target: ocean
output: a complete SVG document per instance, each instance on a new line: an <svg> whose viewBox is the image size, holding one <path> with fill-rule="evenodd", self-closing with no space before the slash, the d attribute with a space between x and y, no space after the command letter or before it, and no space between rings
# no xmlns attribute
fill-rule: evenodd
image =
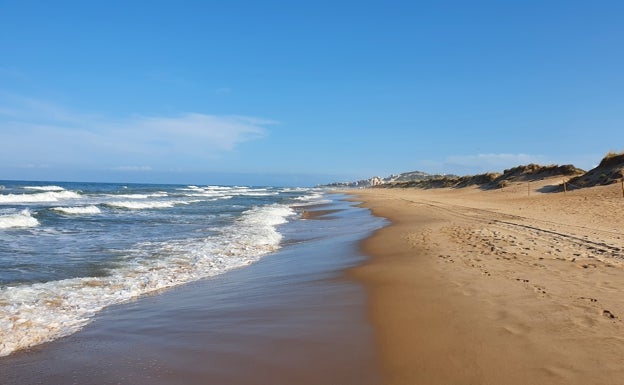
<svg viewBox="0 0 624 385"><path fill-rule="evenodd" d="M76 333L90 323L105 308L167 289L246 267L283 248L303 242L311 242L337 230L328 228L327 221L312 225L300 215L305 208L331 204L337 199L315 188L122 184L0 181L0 341L0 356ZM359 232L370 232L381 225L366 218L361 220Z"/></svg>

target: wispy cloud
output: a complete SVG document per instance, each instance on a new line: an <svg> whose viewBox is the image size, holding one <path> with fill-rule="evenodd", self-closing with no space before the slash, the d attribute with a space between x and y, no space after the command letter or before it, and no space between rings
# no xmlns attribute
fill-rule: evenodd
<svg viewBox="0 0 624 385"><path fill-rule="evenodd" d="M57 104L34 98L18 95L8 93L0 92L0 118L10 118L16 121L31 124L62 124L66 126L84 123L86 121L90 121L96 117L92 115L77 113Z"/></svg>
<svg viewBox="0 0 624 385"><path fill-rule="evenodd" d="M0 131L5 148L0 154L0 159L5 163L74 163L103 164L111 167L126 164L139 164L143 166L193 164L199 161L213 160L234 149L243 142L260 139L267 134L266 126L276 123L270 120L244 116L223 116L189 112L166 116L146 116L138 115L121 118L107 118L100 115L79 113L59 105L42 100L7 94L0 94Z"/></svg>
<svg viewBox="0 0 624 385"><path fill-rule="evenodd" d="M136 117L121 123L119 129L119 135L130 135L144 143L151 143L158 147L168 147L186 151L192 148L207 146L211 149L231 150L239 143L260 138L266 133L263 126L276 123L270 120L241 116L219 116L194 113L188 113L172 117L152 117L148 116ZM139 137L146 134L150 135L144 139Z"/></svg>

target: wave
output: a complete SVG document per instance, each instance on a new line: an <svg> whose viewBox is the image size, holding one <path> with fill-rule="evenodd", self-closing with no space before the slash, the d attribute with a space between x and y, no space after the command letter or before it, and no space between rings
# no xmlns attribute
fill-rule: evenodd
<svg viewBox="0 0 624 385"><path fill-rule="evenodd" d="M104 203L105 205L116 208L129 209L134 210L149 209L170 208L180 204L185 205L194 202L188 201L151 201L147 202L139 201L115 201Z"/></svg>
<svg viewBox="0 0 624 385"><path fill-rule="evenodd" d="M251 192L243 191L245 192L241 192L235 193L235 195L248 196L256 197L263 196L272 196L279 195L279 192L259 192L249 191Z"/></svg>
<svg viewBox="0 0 624 385"><path fill-rule="evenodd" d="M226 200L231 199L234 197L230 195L224 195L226 196L221 196L208 199L205 201L213 201ZM195 200L198 201L202 201L200 200Z"/></svg>
<svg viewBox="0 0 624 385"><path fill-rule="evenodd" d="M23 210L18 213L5 215L0 215L0 229L17 228L35 227L39 225L39 223L37 219L31 216L30 212L27 210Z"/></svg>
<svg viewBox="0 0 624 385"><path fill-rule="evenodd" d="M63 213L63 214L78 215L84 214L87 215L99 214L101 211L97 206L91 205L89 206L66 207L56 207L52 208L52 210Z"/></svg>
<svg viewBox="0 0 624 385"><path fill-rule="evenodd" d="M226 194L221 192L217 192L207 191L196 190L182 195L186 196L195 197L206 197L213 198L213 197L217 198L226 196L230 196Z"/></svg>
<svg viewBox="0 0 624 385"><path fill-rule="evenodd" d="M66 190L62 187L54 185L50 185L48 186L25 186L24 189L32 190L45 191L64 191Z"/></svg>
<svg viewBox="0 0 624 385"><path fill-rule="evenodd" d="M61 200L70 199L77 199L82 197L77 192L63 190L64 191L49 191L40 193L28 194L8 194L0 195L0 204L21 203L57 202Z"/></svg>
<svg viewBox="0 0 624 385"><path fill-rule="evenodd" d="M128 301L140 295L223 273L229 270L248 265L280 247L281 236L276 227L294 213L288 206L275 205L254 208L243 213L239 219L229 226L216 229L216 235L202 240L186 240L165 242L156 246L152 243L138 244L121 267L112 271L111 275L104 277L77 278L4 288L0 289L0 343L0 356L7 355L16 350L32 346L74 333L91 321L95 314L107 306Z"/></svg>
<svg viewBox="0 0 624 385"><path fill-rule="evenodd" d="M299 207L326 204L332 201L328 199L324 199L324 195L320 193L312 193L314 194L301 196L292 199L297 202L293 205Z"/></svg>
<svg viewBox="0 0 624 385"><path fill-rule="evenodd" d="M278 191L270 191L266 188L233 187L211 186L206 187L188 186L185 188L179 188L178 191L186 191L186 196L201 197L221 197L244 196L255 197L280 195Z"/></svg>
<svg viewBox="0 0 624 385"><path fill-rule="evenodd" d="M159 197L164 197L168 196L168 192L155 192L157 193L145 194L108 194L104 195L107 197L111 197L119 199L145 199Z"/></svg>
<svg viewBox="0 0 624 385"><path fill-rule="evenodd" d="M321 193L312 193L314 194L299 196L300 197L295 197L294 200L299 201L306 201L304 202L310 201L317 200L323 197L323 194Z"/></svg>

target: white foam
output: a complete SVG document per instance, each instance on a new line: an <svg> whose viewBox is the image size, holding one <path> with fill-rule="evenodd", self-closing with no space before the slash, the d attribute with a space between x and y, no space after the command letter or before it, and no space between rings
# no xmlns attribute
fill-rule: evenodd
<svg viewBox="0 0 624 385"><path fill-rule="evenodd" d="M39 223L37 219L31 216L30 212L27 210L23 210L18 213L4 215L0 215L0 229L17 228L35 227L39 225Z"/></svg>
<svg viewBox="0 0 624 385"><path fill-rule="evenodd" d="M66 214L75 215L79 215L83 214L88 215L98 214L102 212L97 206L91 205L89 206L64 207L56 207L52 208L52 210Z"/></svg>
<svg viewBox="0 0 624 385"><path fill-rule="evenodd" d="M316 205L331 203L331 200L327 199L324 199L324 195L320 193L313 193L313 194L301 196L294 198L295 201L298 201L293 205L300 207Z"/></svg>
<svg viewBox="0 0 624 385"><path fill-rule="evenodd" d="M151 201L147 202L137 201L114 201L112 202L106 202L105 205L117 208L121 208L135 210L147 209L170 208L176 204L186 204L187 202L179 201L181 202L169 201Z"/></svg>
<svg viewBox="0 0 624 385"><path fill-rule="evenodd" d="M294 200L301 201L309 201L318 200L324 196L320 193L312 193L314 194L300 196L295 198L294 199Z"/></svg>
<svg viewBox="0 0 624 385"><path fill-rule="evenodd" d="M327 204L332 202L331 200L327 199L320 199L322 200L303 202L299 202L293 205L293 206L298 207L303 207L319 205Z"/></svg>
<svg viewBox="0 0 624 385"><path fill-rule="evenodd" d="M203 195L204 196L265 196L272 196L277 195L280 193L275 191L270 191L265 188L234 187L230 187L208 186L210 187L201 188L187 189L197 196Z"/></svg>
<svg viewBox="0 0 624 385"><path fill-rule="evenodd" d="M189 186L186 188L180 188L177 190L187 192L184 196L197 197L207 197L211 198L218 197L230 198L234 196L248 196L252 197L273 196L280 194L276 191L270 191L265 188L234 187L211 186L205 187Z"/></svg>
<svg viewBox="0 0 624 385"><path fill-rule="evenodd" d="M0 194L0 204L5 203L28 203L51 202L56 202L61 200L72 199L77 199L81 197L80 195L72 191L62 190L64 191L49 191L40 193L28 194Z"/></svg>
<svg viewBox="0 0 624 385"><path fill-rule="evenodd" d="M245 192L240 192L236 193L236 195L247 196L257 196L255 197L264 196L272 196L280 194L277 192L259 192L249 191L251 192L243 191Z"/></svg>
<svg viewBox="0 0 624 385"><path fill-rule="evenodd" d="M146 199L156 197L164 197L168 196L168 193L164 192L155 192L157 193L145 194L107 194L106 196L108 197L112 197L118 199Z"/></svg>
<svg viewBox="0 0 624 385"><path fill-rule="evenodd" d="M24 189L34 190L43 191L64 191L66 190L62 187L54 185L50 185L48 186L25 186Z"/></svg>
<svg viewBox="0 0 624 385"><path fill-rule="evenodd" d="M119 199L145 199L149 198L149 195L145 194L123 194L119 195L111 194L106 195L109 197L113 197Z"/></svg>
<svg viewBox="0 0 624 385"><path fill-rule="evenodd" d="M216 229L217 235L201 240L184 240L159 244L149 243L139 244L134 252L130 251L129 261L106 277L78 278L4 288L0 289L0 356L7 355L16 350L32 346L74 333L87 324L97 312L107 306L123 302L143 294L211 276L252 263L266 254L279 248L281 236L277 231L276 226L285 222L287 217L295 213L283 204L253 208L244 213L232 225Z"/></svg>
<svg viewBox="0 0 624 385"><path fill-rule="evenodd" d="M207 201L211 201L226 200L234 198L232 197L234 196L226 195L225 196L221 196L209 199L207 199Z"/></svg>
<svg viewBox="0 0 624 385"><path fill-rule="evenodd" d="M219 197L228 196L222 192L207 191L199 190L193 190L187 194L183 194L186 196L197 197Z"/></svg>

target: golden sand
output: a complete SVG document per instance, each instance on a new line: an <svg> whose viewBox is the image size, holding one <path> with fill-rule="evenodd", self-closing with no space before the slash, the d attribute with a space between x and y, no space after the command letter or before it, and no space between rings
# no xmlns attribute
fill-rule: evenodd
<svg viewBox="0 0 624 385"><path fill-rule="evenodd" d="M380 230L363 243L364 251L373 258L351 273L369 289L371 319L375 328L385 384L624 384L624 199L619 185L548 194L538 193L561 180L544 180L539 182L514 184L502 190L483 191L476 188L450 189L378 189L358 190L352 193L377 215L389 219L393 225Z"/></svg>

